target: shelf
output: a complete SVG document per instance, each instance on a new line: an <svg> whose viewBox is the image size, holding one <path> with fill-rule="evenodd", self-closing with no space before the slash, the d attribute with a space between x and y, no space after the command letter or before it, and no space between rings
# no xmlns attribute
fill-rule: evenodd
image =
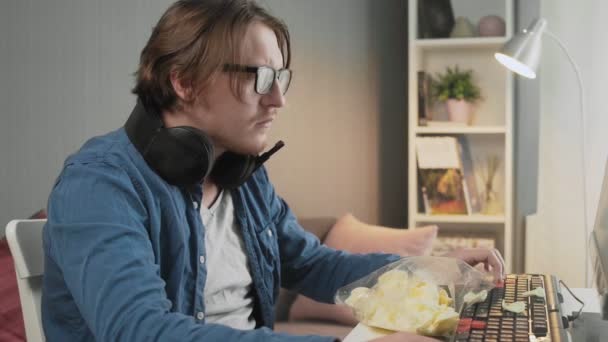
<svg viewBox="0 0 608 342"><path fill-rule="evenodd" d="M506 133L506 128L503 126L419 126L415 128L415 133L420 134L502 134Z"/></svg>
<svg viewBox="0 0 608 342"><path fill-rule="evenodd" d="M413 41L413 45L424 50L450 49L451 48L487 48L498 49L504 45L509 39L505 37L473 37L469 38L454 38L432 39L417 39Z"/></svg>
<svg viewBox="0 0 608 342"><path fill-rule="evenodd" d="M444 236L461 236L490 237L496 240L496 245L503 253L508 271L512 270L513 254L521 252L521 244L514 244L513 226L514 160L514 136L515 128L513 75L498 63L493 55L505 45L513 34L514 22L514 0L464 0L452 1L454 16L466 17L475 25L485 15L492 12L505 20L505 34L497 37L438 38L434 39L421 38L419 28L424 26L418 21L427 17L419 16L418 4L428 0L408 0L408 104L407 116L408 128L407 136L408 152L408 226L413 228L429 225L437 225ZM483 196L484 183L480 177L487 169L490 158L498 158L499 164L493 179L496 195L501 205L503 213L496 215L484 215L478 212L478 205L472 212L477 213L470 215L427 215L422 208L420 189L421 188L417 154L420 139L435 136L449 136L457 138L461 148L458 157L467 186L462 189L469 192L467 196ZM418 71L424 72L429 76L445 73L446 68L457 66L462 70L473 70L474 80L481 89L483 100L476 104L473 125L450 122L447 110L443 105L429 100L428 88ZM428 106L429 117L433 119L426 125L419 125L419 105ZM455 155L442 151L435 151L439 166L440 158L450 158L451 162L455 162ZM448 184L451 180L446 178L443 184ZM419 91L425 92L421 97Z"/></svg>
<svg viewBox="0 0 608 342"><path fill-rule="evenodd" d="M470 215L433 215L417 214L414 218L415 222L443 223L480 223L497 224L501 224L505 223L505 217L502 215L482 215L478 214Z"/></svg>

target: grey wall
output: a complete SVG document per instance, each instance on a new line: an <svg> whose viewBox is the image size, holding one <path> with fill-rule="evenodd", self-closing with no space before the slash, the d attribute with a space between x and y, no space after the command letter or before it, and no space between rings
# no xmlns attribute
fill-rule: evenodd
<svg viewBox="0 0 608 342"><path fill-rule="evenodd" d="M139 53L153 25L170 1L147 1L95 0L75 1L65 0L43 1L28 0L24 1L9 0L0 2L0 26L3 33L0 51L0 96L2 123L0 127L0 159L2 163L0 178L0 231L11 218L24 218L46 205L47 196L65 158L72 153L89 137L120 127L126 118L133 103L130 91Z"/></svg>
<svg viewBox="0 0 608 342"><path fill-rule="evenodd" d="M406 1L394 0L265 0L272 11L285 19L293 34L295 81L286 107L275 126L273 137L285 140L288 146L269 162L269 169L278 190L300 216L337 215L350 211L367 221L399 226L406 223L406 74ZM130 93L139 53L154 25L171 0L56 0L52 1L10 0L0 2L0 27L3 37L0 41L0 97L2 123L0 129L0 235L9 219L26 217L46 205L47 196L65 158L88 138L122 126L135 100Z"/></svg>

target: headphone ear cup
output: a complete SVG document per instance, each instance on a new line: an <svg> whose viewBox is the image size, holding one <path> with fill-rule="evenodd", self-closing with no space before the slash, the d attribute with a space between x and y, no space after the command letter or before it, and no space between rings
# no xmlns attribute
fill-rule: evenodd
<svg viewBox="0 0 608 342"><path fill-rule="evenodd" d="M171 184L179 186L186 186L202 182L204 178L208 175L213 163L213 145L203 132L192 127L184 126L165 128L159 130L155 137L150 143L144 154L145 159L165 180Z"/></svg>
<svg viewBox="0 0 608 342"><path fill-rule="evenodd" d="M210 174L210 178L218 185L222 188L227 189L233 189L243 184L251 175L255 170L257 165L255 156L244 155L226 151L215 161L215 164Z"/></svg>

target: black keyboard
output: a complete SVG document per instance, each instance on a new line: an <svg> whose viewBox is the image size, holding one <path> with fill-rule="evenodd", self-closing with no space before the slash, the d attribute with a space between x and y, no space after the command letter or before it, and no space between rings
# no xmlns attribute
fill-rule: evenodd
<svg viewBox="0 0 608 342"><path fill-rule="evenodd" d="M483 302L464 307L461 313L457 330L452 341L459 342L527 342L539 340L554 341L566 340L555 289L557 289L557 282L555 278L536 274L521 274L519 275L508 275L504 282L500 283L488 293L487 299ZM503 298L507 304L519 301L525 302L525 310L521 314L503 310L502 304ZM546 298L536 297L537 296L524 297L523 293L540 287L546 291Z"/></svg>

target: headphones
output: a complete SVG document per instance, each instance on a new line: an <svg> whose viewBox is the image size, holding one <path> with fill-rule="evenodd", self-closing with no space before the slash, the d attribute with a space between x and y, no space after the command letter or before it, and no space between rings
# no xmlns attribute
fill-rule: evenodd
<svg viewBox="0 0 608 342"><path fill-rule="evenodd" d="M165 127L160 114L146 109L139 99L124 127L128 137L150 167L168 183L180 187L193 185L201 182L208 176L219 186L224 189L234 189L241 185L273 154L283 147L284 143L280 141L269 151L258 156L238 154L227 150L214 161L214 149L211 140L203 131L189 126Z"/></svg>

